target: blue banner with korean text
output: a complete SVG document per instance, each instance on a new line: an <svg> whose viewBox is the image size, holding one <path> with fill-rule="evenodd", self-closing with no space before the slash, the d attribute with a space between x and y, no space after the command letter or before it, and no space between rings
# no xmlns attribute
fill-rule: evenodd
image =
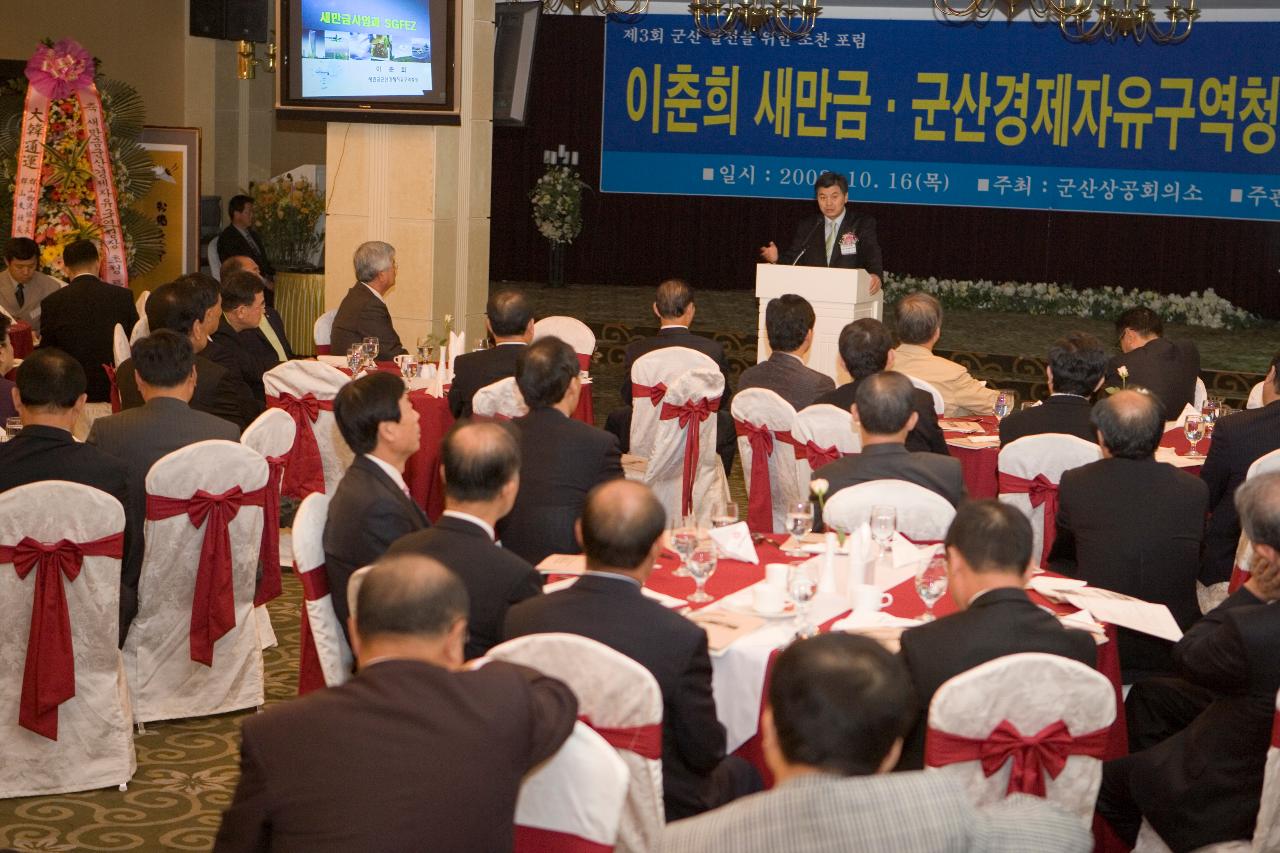
<svg viewBox="0 0 1280 853"><path fill-rule="evenodd" d="M712 40L698 35L688 15L649 15L636 24L607 24L600 188L608 192L810 198L815 177L827 168L849 177L851 199L858 201L1191 216L1280 221L1280 147L1277 143L1277 114L1280 103L1280 22L1198 23L1187 42L1174 46L1134 42L1070 44L1054 28L1024 22L958 27L934 21L821 19L812 36L790 42L765 33Z"/></svg>

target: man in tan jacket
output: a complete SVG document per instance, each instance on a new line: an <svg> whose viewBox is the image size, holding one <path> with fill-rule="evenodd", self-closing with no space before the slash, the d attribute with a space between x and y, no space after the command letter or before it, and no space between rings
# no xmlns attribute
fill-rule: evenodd
<svg viewBox="0 0 1280 853"><path fill-rule="evenodd" d="M913 378L928 382L942 395L946 417L993 414L998 391L986 387L986 382L976 379L960 364L933 354L933 349L940 337L942 309L938 300L927 294L913 293L899 301L896 308L896 329L900 344L895 350L894 369Z"/></svg>

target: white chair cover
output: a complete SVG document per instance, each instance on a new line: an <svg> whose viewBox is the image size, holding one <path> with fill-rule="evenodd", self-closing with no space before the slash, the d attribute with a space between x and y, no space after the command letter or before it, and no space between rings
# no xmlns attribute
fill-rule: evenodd
<svg viewBox="0 0 1280 853"><path fill-rule="evenodd" d="M1000 450L998 457L998 472L1033 481L1038 475L1042 475L1056 486L1065 471L1101 459L1101 450L1097 444L1066 434L1047 433L1027 436L1011 442ZM1019 507L1030 521L1033 531L1033 564L1043 566L1045 531L1046 523L1054 524L1054 519L1045 519L1046 503L1033 507L1030 494L1006 492L1002 490L998 497L1001 501Z"/></svg>
<svg viewBox="0 0 1280 853"><path fill-rule="evenodd" d="M39 567L19 579L12 562L0 565L0 700L0 798L53 794L119 785L129 782L137 766L132 738L130 699L124 678L123 663L117 647L120 558L85 556L75 581L59 576L68 609L74 658L75 695L58 707L57 741L18 725L20 699ZM26 536L48 544L65 539L84 544L124 531L124 512L119 502L107 494L84 485L62 481L47 481L19 486L0 495L0 545L15 546Z"/></svg>
<svg viewBox="0 0 1280 853"><path fill-rule="evenodd" d="M701 400L721 400L725 381L719 370L696 369L684 373L669 384L653 430L653 444L646 464L644 481L662 503L670 517L684 514L684 469L688 433L678 418L662 419L660 413L666 405L681 406ZM690 513L696 516L699 525L709 527L711 515L717 503L728 499L728 486L722 462L716 452L718 426L716 412L712 411L698 426L698 454L694 464Z"/></svg>
<svg viewBox="0 0 1280 853"><path fill-rule="evenodd" d="M296 438L296 427L291 417L281 409L267 409L247 427L241 437L241 443L257 452L270 462L272 458L279 459L288 453ZM277 639L265 603L256 604L254 609L261 646L264 650L277 645ZM264 531L264 538L274 537L276 544L276 555L279 556L280 530L278 526L274 531ZM263 565L264 572L273 568Z"/></svg>
<svg viewBox="0 0 1280 853"><path fill-rule="evenodd" d="M137 343L137 341L150 335L149 323L145 315L140 314L139 320L134 325L129 337L130 346Z"/></svg>
<svg viewBox="0 0 1280 853"><path fill-rule="evenodd" d="M811 452L810 444L826 452L840 454L831 456L832 461L840 456L859 453L861 449L860 435L854 427L850 411L828 404L814 404L797 412L792 432L796 445L793 452L797 483L807 485L815 471L824 464L825 457L820 458Z"/></svg>
<svg viewBox="0 0 1280 853"><path fill-rule="evenodd" d="M473 414L485 417L509 420L527 414L528 410L514 377L507 377L482 387L473 395L472 406Z"/></svg>
<svg viewBox="0 0 1280 853"><path fill-rule="evenodd" d="M359 591L363 583L365 578L373 568L372 564L361 567L353 572L348 581L346 593L349 614L356 614L358 609L357 606Z"/></svg>
<svg viewBox="0 0 1280 853"><path fill-rule="evenodd" d="M1039 653L1019 653L995 659L947 680L936 692L928 710L928 728L968 738L985 739L1004 721L1011 722L1022 735L1033 736L1055 722L1064 721L1071 735L1077 737L1111 727L1116 713L1114 687L1106 677L1084 664L1061 656ZM1101 779L1101 760L1085 755L1071 755L1056 780L1045 775L1045 797L1088 823L1092 818ZM980 761L966 761L928 770L932 772L950 773L964 784L973 803L981 808L1005 799L1013 761L1008 761L990 777L985 775ZM926 744L926 766L929 750Z"/></svg>
<svg viewBox="0 0 1280 853"><path fill-rule="evenodd" d="M207 258L210 269L210 275L216 280L220 281L220 274L221 260L219 256L217 245L219 239L215 238L207 244Z"/></svg>
<svg viewBox="0 0 1280 853"><path fill-rule="evenodd" d="M332 329L337 312L337 308L324 312L320 316L315 322L313 326L313 338L315 344L320 345L329 346L331 342L331 337ZM341 355L345 356L345 352Z"/></svg>
<svg viewBox="0 0 1280 853"><path fill-rule="evenodd" d="M885 479L861 483L841 489L827 498L823 514L826 527L852 531L869 522L872 507L878 505L892 505L896 509L897 531L916 542L942 541L956 511L945 498L921 486L903 480Z"/></svg>
<svg viewBox="0 0 1280 853"><path fill-rule="evenodd" d="M129 338L125 332L121 324L117 323L113 328L113 367L117 368L125 361L131 358L131 350Z"/></svg>
<svg viewBox="0 0 1280 853"><path fill-rule="evenodd" d="M909 379L914 386L929 393L933 399L935 412L940 417L944 414L945 406L942 395L938 389L928 381L914 377L908 376Z"/></svg>
<svg viewBox="0 0 1280 853"><path fill-rule="evenodd" d="M1272 741L1267 754L1261 799L1261 804L1253 838L1252 849L1258 853L1277 853L1280 849L1280 694L1278 694L1276 705L1276 721L1273 725Z"/></svg>
<svg viewBox="0 0 1280 853"><path fill-rule="evenodd" d="M244 504L229 524L236 625L214 643L211 667L192 660L190 643L193 595L207 521L197 529L186 514L144 522L145 550L139 582L139 608L124 647L125 668L134 702L134 719L138 722L211 715L264 704L263 662L253 610L264 513L260 507ZM145 481L146 495L189 500L199 490L218 496L237 486L246 493L261 489L267 483L268 465L258 453L235 442L208 439L167 454L153 465Z"/></svg>
<svg viewBox="0 0 1280 853"><path fill-rule="evenodd" d="M798 476L793 445L778 436L789 436L796 420L796 413L790 404L773 391L761 388L752 388L739 391L732 400L731 411L735 422L741 421L767 430L772 436L773 445L767 463L772 520L770 530L783 533L788 504L806 499L808 491L808 479L801 483ZM748 499L752 498L754 488L753 473L756 462L750 436L739 433L737 441Z"/></svg>
<svg viewBox="0 0 1280 853"><path fill-rule="evenodd" d="M515 853L554 849L563 853L597 853L602 849L614 849L630 783L630 771L625 762L608 742L583 722L577 722L570 736L553 756L525 776L520 789L515 812Z"/></svg>
<svg viewBox="0 0 1280 853"><path fill-rule="evenodd" d="M323 531L326 523L330 496L322 493L313 493L302 501L295 516L292 531L292 544L295 570L303 582L304 595L303 606L325 686L335 686L346 681L350 676L353 656L335 612L325 576L325 556L323 548ZM300 670L309 665L305 659L300 665ZM313 597L313 590L323 594Z"/></svg>
<svg viewBox="0 0 1280 853"><path fill-rule="evenodd" d="M263 374L264 388L268 397L284 394L301 397L309 392L321 401L332 401L339 390L352 380L349 376L333 366L316 361L294 360L279 364ZM332 411L322 410L311 426L322 461L326 493L332 494L355 456L341 435Z"/></svg>
<svg viewBox="0 0 1280 853"><path fill-rule="evenodd" d="M596 336L585 323L575 317L555 315L547 317L534 323L534 340L550 336L554 336L568 343L579 356L580 369L589 370L589 364L596 347Z"/></svg>
<svg viewBox="0 0 1280 853"><path fill-rule="evenodd" d="M1252 543L1242 530L1239 540L1234 562L1233 578L1231 582L1215 584L1209 587L1197 586L1198 600L1202 613L1206 613L1222 602L1230 592L1245 581L1251 572L1254 552ZM1280 449L1263 455L1252 463L1246 473L1246 480L1261 474L1280 470ZM1243 578L1238 585L1237 578Z"/></svg>
<svg viewBox="0 0 1280 853"><path fill-rule="evenodd" d="M1280 450L1275 450L1261 456L1251 464L1246 474L1246 479L1265 473L1280 471Z"/></svg>
<svg viewBox="0 0 1280 853"><path fill-rule="evenodd" d="M594 727L604 729L624 729L662 727L663 702L656 679L642 665L599 642L573 634L547 633L515 638L490 649L487 657L529 666L566 683L576 694L579 704L579 715ZM618 753L628 767L631 779L626 804L618 834L617 849L624 851L648 851L655 848L664 823L661 759L645 758L635 752L619 748Z"/></svg>
<svg viewBox="0 0 1280 853"><path fill-rule="evenodd" d="M640 356L633 364L630 377L633 386L654 388L660 384L669 387L677 377L689 370L698 369L719 370L713 358L695 350L683 347L665 347ZM647 458L652 451L660 407L647 395L636 396L633 390L632 406L633 410L630 431L630 454Z"/></svg>
<svg viewBox="0 0 1280 853"><path fill-rule="evenodd" d="M1193 404L1196 409L1200 410L1208 395L1206 386L1202 378L1197 376L1194 393Z"/></svg>
<svg viewBox="0 0 1280 853"><path fill-rule="evenodd" d="M144 317L145 306L150 296L151 290L143 290L136 300L135 303L135 307L139 317Z"/></svg>
<svg viewBox="0 0 1280 853"><path fill-rule="evenodd" d="M1247 399L1246 406L1247 409L1254 409L1262 407L1262 399L1264 382L1257 382L1251 389Z"/></svg>

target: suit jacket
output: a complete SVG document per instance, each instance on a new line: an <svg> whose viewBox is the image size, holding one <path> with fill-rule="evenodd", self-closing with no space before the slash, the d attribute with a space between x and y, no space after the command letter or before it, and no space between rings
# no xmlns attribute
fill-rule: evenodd
<svg viewBox="0 0 1280 853"><path fill-rule="evenodd" d="M1280 405L1274 402L1262 408L1235 413L1214 424L1212 442L1199 478L1208 485L1211 516L1206 533L1200 580L1207 585L1230 579L1241 528L1239 516L1234 505L1234 492L1243 483L1249 467L1259 457L1280 448Z"/></svg>
<svg viewBox="0 0 1280 853"><path fill-rule="evenodd" d="M209 357L240 377L248 388L256 404L255 418L265 407L265 393L262 376L263 372L271 366L264 363L263 354L246 336L263 335L258 329L249 329L239 333L230 325L225 316L219 317L219 325L211 337L207 348ZM274 351L263 337L263 342L274 356Z"/></svg>
<svg viewBox="0 0 1280 853"><path fill-rule="evenodd" d="M699 626L643 595L639 584L624 576L589 573L564 590L526 600L508 610L504 634L506 638L546 632L567 632L594 639L639 662L655 676L663 696L663 781L667 820L674 820L706 810L702 794L708 777L725 756L725 730L716 717L706 633Z"/></svg>
<svg viewBox="0 0 1280 853"><path fill-rule="evenodd" d="M913 452L930 452L946 456L950 455L943 433L939 425L932 395L921 389L916 388L913 392L913 405L918 417L916 426L907 434L905 445L907 450ZM813 403L834 405L848 412L855 403L857 380L855 379L819 397Z"/></svg>
<svg viewBox="0 0 1280 853"><path fill-rule="evenodd" d="M469 417L472 412L472 399L478 390L492 383L515 375L517 357L527 348L525 344L510 343L458 356L454 363L454 375L448 395L449 408L454 418Z"/></svg>
<svg viewBox="0 0 1280 853"><path fill-rule="evenodd" d="M750 388L762 388L775 392L790 404L797 411L815 402L820 395L835 391L834 381L828 376L810 368L796 356L776 351L765 361L744 369L740 377L739 390Z"/></svg>
<svg viewBox="0 0 1280 853"><path fill-rule="evenodd" d="M0 307L16 320L27 323L38 334L40 333L41 307L44 298L60 289L61 285L58 280L37 270L24 286L24 301L22 307L17 306L16 285L8 269L0 271Z"/></svg>
<svg viewBox="0 0 1280 853"><path fill-rule="evenodd" d="M636 359L645 354L665 347L678 346L696 350L712 358L719 367L725 381L725 389L720 408L720 412L727 412L732 396L732 388L728 364L722 344L702 336L694 334L685 326L668 326L663 328L654 336L629 343L625 350L621 393L624 406L630 406L632 402L631 369Z"/></svg>
<svg viewBox="0 0 1280 853"><path fill-rule="evenodd" d="M960 462L954 458L931 453L908 452L902 444L881 444L864 447L860 453L838 459L815 471L811 478L824 478L829 482L828 499L841 489L864 482L886 479L898 479L917 484L942 496L953 505L957 505L967 496ZM821 506L815 502L814 530L823 530Z"/></svg>
<svg viewBox="0 0 1280 853"><path fill-rule="evenodd" d="M258 329L250 329L237 333L242 345L252 353L257 361L263 365L263 371L268 370L282 362L279 355L259 327ZM281 317L275 309L269 307L264 310L264 316L283 348L285 361L293 360L296 356L292 349Z"/></svg>
<svg viewBox="0 0 1280 853"><path fill-rule="evenodd" d="M578 701L564 684L526 668L494 661L475 671L453 672L416 660L387 660L365 668L345 684L275 706L244 721L240 778L233 801L224 815L214 848L219 853L272 850L278 853L340 853L375 850L398 853L428 849L442 853L512 850L516 798L525 773L556 752L573 729Z"/></svg>
<svg viewBox="0 0 1280 853"><path fill-rule="evenodd" d="M426 528L429 523L423 510L372 460L365 455L358 455L345 473L330 501L328 517L323 534L326 573L335 611L345 634L348 630L347 582L354 572L382 557L392 543L404 535Z"/></svg>
<svg viewBox="0 0 1280 853"><path fill-rule="evenodd" d="M265 246L258 231L250 226L248 230L252 240L248 240L234 225L229 225L220 232L217 241L217 255L222 262L233 256L246 256L252 258L257 265L263 278L273 278L275 271L265 253Z"/></svg>
<svg viewBox="0 0 1280 853"><path fill-rule="evenodd" d="M1119 387L1123 384L1117 370L1122 365L1128 368L1127 386L1144 386L1162 401L1166 420L1175 419L1185 406L1194 402L1195 383L1200 371L1200 355L1193 341L1173 341L1161 336L1127 353L1113 357L1107 366L1105 386Z"/></svg>
<svg viewBox="0 0 1280 853"><path fill-rule="evenodd" d="M993 414L999 391L986 387L986 382L975 378L960 364L933 354L927 347L901 343L895 350L894 370L908 376L927 381L938 390L944 401L944 417Z"/></svg>
<svg viewBox="0 0 1280 853"><path fill-rule="evenodd" d="M387 554L414 553L435 558L460 577L467 589L470 606L468 621L469 637L465 650L467 659L479 657L501 641L503 624L509 607L542 592L542 576L525 560L493 542L485 530L471 520L445 514L432 527L403 536L393 544Z"/></svg>
<svg viewBox="0 0 1280 853"><path fill-rule="evenodd" d="M125 512L125 534L119 605L119 642L122 647L129 623L137 611L138 574L141 564L143 517L137 514L138 504L131 499L128 470L125 462L88 444L77 442L69 432L52 427L33 425L24 428L19 435L0 445L0 492L29 483L52 480L64 480L84 484L109 494L120 502Z"/></svg>
<svg viewBox="0 0 1280 853"><path fill-rule="evenodd" d="M513 509L497 524L497 534L504 547L536 566L549 554L580 552L573 528L584 507L587 493L600 482L623 477L617 438L610 433L568 417L552 407L535 408L527 415L513 421L519 433L522 456L520 488Z"/></svg>
<svg viewBox="0 0 1280 853"><path fill-rule="evenodd" d="M1097 661L1096 644L1087 632L1064 628L1061 622L1034 603L1021 588L993 589L981 595L965 609L935 621L912 628L902 634L900 655L909 672L919 701L918 716L905 742L898 770L922 770L928 707L939 687L952 677L1001 656L1025 652L1043 652L1073 659L1094 667Z"/></svg>
<svg viewBox="0 0 1280 853"><path fill-rule="evenodd" d="M331 348L333 353L345 355L351 344L362 342L364 337L375 336L379 339L379 350L376 360L388 360L407 352L394 328L389 311L384 301L367 286L357 282L348 292L340 304L335 317L331 335Z"/></svg>
<svg viewBox="0 0 1280 853"><path fill-rule="evenodd" d="M113 328L119 323L127 336L138 319L131 291L127 288L109 284L90 274L76 277L68 286L48 295L41 303L41 347L53 347L63 350L81 363L87 378L88 402L108 402L110 398L110 383L102 365L113 365Z"/></svg>
<svg viewBox="0 0 1280 853"><path fill-rule="evenodd" d="M139 520L136 552L130 556L138 562L126 568L125 575L135 579L139 576L145 544L141 523L146 513L145 479L153 464L168 453L199 441L214 439L239 441L239 431L233 424L212 415L191 409L185 402L171 398L156 398L140 407L95 420L85 441L122 462L127 466L129 503L126 507L132 517ZM136 608L122 615L122 632L127 628L136 612Z"/></svg>
<svg viewBox="0 0 1280 853"><path fill-rule="evenodd" d="M1280 608L1260 603L1247 589L1241 589L1191 627L1173 650L1179 673L1193 684L1214 691L1218 698L1185 729L1135 756L1130 789L1144 815L1176 853L1183 853L1220 841L1251 838L1256 821L1280 675Z"/></svg>
<svg viewBox="0 0 1280 853"><path fill-rule="evenodd" d="M807 216L798 223L789 248L779 254L778 264L798 263L809 266L825 266L852 269L861 268L874 275L883 276L883 265L876 230L876 221L874 217L857 213L847 206L829 257L826 250L825 217L821 212ZM856 235L855 252L845 255L840 248L844 234Z"/></svg>
<svg viewBox="0 0 1280 853"><path fill-rule="evenodd" d="M1072 435L1093 443L1097 444L1097 431L1091 422L1092 403L1088 399L1070 394L1052 394L1039 405L1011 413L999 423L1000 447L1025 436L1054 433Z"/></svg>
<svg viewBox="0 0 1280 853"><path fill-rule="evenodd" d="M918 772L845 777L824 773L796 777L771 789L730 803L704 815L666 825L658 849L663 853L831 853L838 850L847 853L934 853L945 850L959 853L1023 853L1027 851L1087 853L1093 845L1086 825L1051 802L1019 794L983 809L974 808L962 785L947 774Z"/></svg>
<svg viewBox="0 0 1280 853"><path fill-rule="evenodd" d="M1167 605L1178 624L1185 630L1200 617L1195 587L1209 493L1201 479L1150 458L1143 460L1107 458L1065 472L1060 480L1056 539L1050 554L1051 569L1087 581L1091 585ZM1125 684L1144 674L1172 672L1169 642L1120 628L1118 648Z"/></svg>
<svg viewBox="0 0 1280 853"><path fill-rule="evenodd" d="M197 377L195 390L190 405L192 409L210 414L232 423L242 432L260 411L256 405L248 388L241 378L208 358L202 352L195 355ZM121 397L122 411L143 406L143 401L136 382L133 360L129 359L122 363L117 371L117 383Z"/></svg>

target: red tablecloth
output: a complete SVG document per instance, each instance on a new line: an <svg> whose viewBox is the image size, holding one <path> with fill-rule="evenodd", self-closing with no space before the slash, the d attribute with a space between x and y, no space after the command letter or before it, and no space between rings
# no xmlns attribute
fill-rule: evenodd
<svg viewBox="0 0 1280 853"><path fill-rule="evenodd" d="M13 349L15 359L25 359L34 350L34 337L32 327L25 322L15 321L9 326L8 337Z"/></svg>
<svg viewBox="0 0 1280 853"><path fill-rule="evenodd" d="M445 399L433 396L422 390L409 392L409 399L420 417L420 448L407 462L404 476L412 496L425 510L429 518L433 521L439 517L444 508L443 484L440 475L440 450L443 438L454 422Z"/></svg>

